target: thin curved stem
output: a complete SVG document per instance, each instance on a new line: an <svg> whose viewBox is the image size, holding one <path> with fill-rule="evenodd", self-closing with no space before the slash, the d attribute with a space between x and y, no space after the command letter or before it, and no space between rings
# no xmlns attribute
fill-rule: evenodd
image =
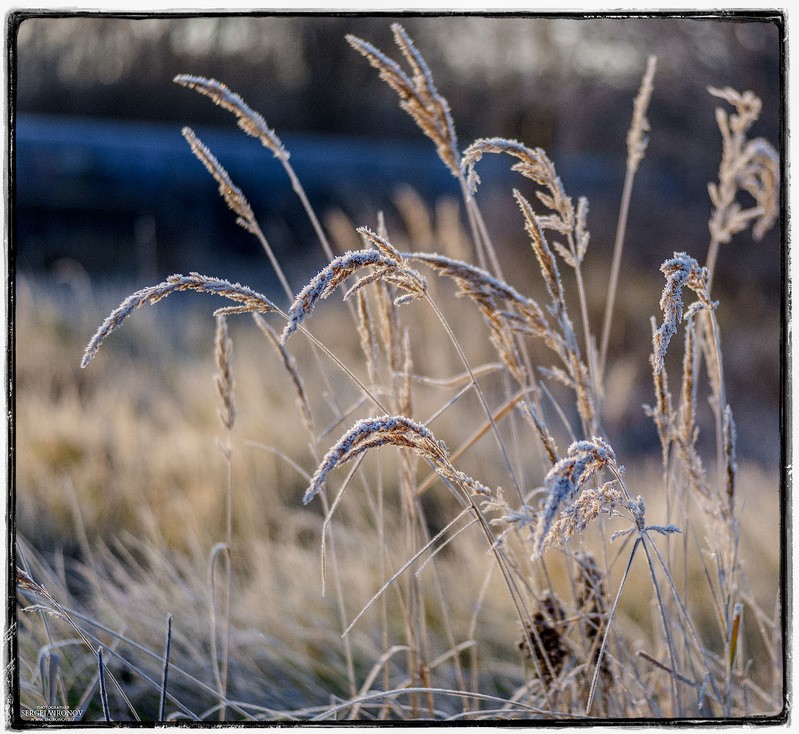
<svg viewBox="0 0 799 734"><path fill-rule="evenodd" d="M615 598L614 603L607 621L601 645L596 660L594 673L586 706L586 715L590 715L590 711L592 706L601 665L603 659L610 630L620 599L622 592L629 574L630 568L639 544L642 541L640 537L636 539L632 550Z"/></svg>
<svg viewBox="0 0 799 734"><path fill-rule="evenodd" d="M284 157L279 158L290 180L293 190L300 200L326 256L330 260L334 259L334 254L332 249L321 225L310 203L304 188L289 161Z"/></svg>
<svg viewBox="0 0 799 734"><path fill-rule="evenodd" d="M523 502L523 496L520 484L509 456L502 440L491 410L459 342L446 319L441 311L429 295L425 292L425 298L442 324L449 337L470 377L473 386L490 424L498 445L510 474L511 479L518 494L519 500Z"/></svg>

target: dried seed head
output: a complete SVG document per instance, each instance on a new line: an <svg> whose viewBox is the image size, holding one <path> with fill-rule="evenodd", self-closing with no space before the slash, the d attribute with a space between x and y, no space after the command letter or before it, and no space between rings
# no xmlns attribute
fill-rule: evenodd
<svg viewBox="0 0 799 734"><path fill-rule="evenodd" d="M249 107L239 95L233 92L224 84L213 79L185 74L181 74L174 77L173 81L180 85L194 90L212 99L214 103L233 113L237 118L238 126L247 134L260 140L263 145L273 152L275 156L284 160L288 160L289 154L274 131L268 127L263 116Z"/></svg>
<svg viewBox="0 0 799 734"><path fill-rule="evenodd" d="M553 310L557 313L559 320L563 320L566 309L564 292L556 260L548 244L540 223L540 218L536 216L531 206L525 197L515 189L514 195L521 210L525 221L525 228L530 237L533 250L539 263L540 270L551 299ZM571 329L570 321L567 328Z"/></svg>
<svg viewBox="0 0 799 734"><path fill-rule="evenodd" d="M553 163L542 148L531 149L517 141L500 138L478 139L465 151L461 163L462 168L466 173L469 187L473 194L479 181L475 167L485 154L507 154L519 160L510 169L535 182L547 191L537 191L536 196L546 208L553 212L553 215L538 218L542 227L566 235L574 232L576 224L575 211L572 201L567 195Z"/></svg>
<svg viewBox="0 0 799 734"><path fill-rule="evenodd" d="M216 383L218 391L222 400L223 406L219 413L223 426L231 431L235 422L236 412L234 397L234 380L232 370L232 341L229 337L226 314L222 313L216 313L216 322L215 353L217 366Z"/></svg>
<svg viewBox="0 0 799 734"><path fill-rule="evenodd" d="M534 428L549 460L553 465L557 463L558 459L558 449L554 438L550 432L539 410L523 400L520 404L520 408L523 414L530 422Z"/></svg>
<svg viewBox="0 0 799 734"><path fill-rule="evenodd" d="M359 290L356 295L357 313L357 330L362 351L366 360L369 378L372 383L376 382L378 371L378 344L368 299L364 290Z"/></svg>
<svg viewBox="0 0 799 734"><path fill-rule="evenodd" d="M649 122L646 115L653 90L653 83L657 58L653 56L649 56L638 94L635 99L633 107L633 118L627 137L627 145L628 151L627 166L633 172L637 171L639 165L645 154L648 143Z"/></svg>
<svg viewBox="0 0 799 734"><path fill-rule="evenodd" d="M731 407L727 405L724 412L723 429L723 443L725 462L725 472L726 480L725 484L727 501L727 511L731 519L734 511L735 485L736 481L737 466L736 461L736 429Z"/></svg>
<svg viewBox="0 0 799 734"><path fill-rule="evenodd" d="M304 496L304 504L310 502L321 490L329 473L339 466L353 459L372 448L388 445L411 449L430 460L439 474L444 478L455 481L469 491L483 493L488 491L480 483L455 469L447 458L448 452L443 442L437 440L431 431L421 424L407 417L385 415L380 417L362 419L349 429L327 453L318 467Z"/></svg>
<svg viewBox="0 0 799 734"><path fill-rule="evenodd" d="M583 618L586 623L586 635L590 641L601 636L602 624L606 609L605 573L603 573L590 553L576 555L576 559L578 567L575 580L578 584L576 606L582 612Z"/></svg>
<svg viewBox="0 0 799 734"><path fill-rule="evenodd" d="M760 99L750 91L740 93L728 87L723 89L709 87L708 91L714 96L724 100L735 108L735 113L729 114L722 108L716 108L716 118L722 137L723 148L719 171L718 182L709 184L708 189L714 209L709 224L712 239L720 244L728 243L733 236L749 227L753 223L753 236L759 240L775 223L779 215L780 163L778 153L770 143L762 138L747 140L746 134L759 117L762 105ZM755 201L755 205L744 209L736 199L739 190L747 192Z"/></svg>
<svg viewBox="0 0 799 734"><path fill-rule="evenodd" d="M556 597L548 592L542 598L538 609L530 622L525 622L525 633L518 645L527 660L533 660L537 671L540 675L545 689L561 674L568 651L565 645L566 618L565 611Z"/></svg>
<svg viewBox="0 0 799 734"><path fill-rule="evenodd" d="M401 414L409 415L413 412L412 395L412 387L413 361L410 334L410 330L406 328L403 333L402 344L402 350L404 356L402 374L398 376L399 382L398 408Z"/></svg>
<svg viewBox="0 0 799 734"><path fill-rule="evenodd" d="M682 321L684 308L682 297L683 288L687 286L699 297L698 305L705 308L712 309L714 305L709 296L707 289L709 274L707 269L699 266L696 260L690 257L685 253L675 252L672 258L664 262L660 268L666 277L666 282L661 296L660 307L664 315L664 320L653 336L654 369L657 374L664 369L664 359L670 340L677 330L677 324Z"/></svg>
<svg viewBox="0 0 799 734"><path fill-rule="evenodd" d="M173 275L157 285L142 289L129 296L106 318L90 341L85 350L81 366L84 367L93 359L106 337L120 326L125 319L135 310L145 304L154 304L174 292L190 290L222 296L239 304L234 312L255 312L264 313L277 310L276 306L264 296L242 285L192 272L188 275Z"/></svg>
<svg viewBox="0 0 799 734"><path fill-rule="evenodd" d="M509 371L517 382L524 384L524 372L514 338L515 332L528 333L544 338L550 345L558 345L559 336L550 328L543 311L536 302L520 294L508 284L476 266L435 253L406 253L402 256L409 261L425 263L440 275L452 279L459 288L458 296L465 296L477 305L491 331L491 340Z"/></svg>
<svg viewBox="0 0 799 734"><path fill-rule="evenodd" d="M578 567L576 577L578 588L577 604L582 622L586 640L591 644L590 659L592 666L597 664L601 647L601 643L608 617L608 600L606 595L605 582L606 575L599 567L591 554L587 553L576 556ZM612 683L612 675L607 656L602 656L600 672L604 680L606 687Z"/></svg>
<svg viewBox="0 0 799 734"><path fill-rule="evenodd" d="M371 273L363 277L345 293L345 298L349 297L365 286L378 280L388 281L403 289L413 298L421 298L426 290L426 284L423 277L415 271L405 266L402 260L381 250L369 249L349 252L336 258L318 273L297 295L288 313L288 321L282 335L281 339L284 344L289 337L311 313L320 300L327 298L350 276L367 267L372 269Z"/></svg>
<svg viewBox="0 0 799 734"><path fill-rule="evenodd" d="M353 48L368 60L371 66L379 71L380 78L388 84L399 96L401 106L415 121L427 137L435 143L439 156L456 178L460 175L458 146L454 127L448 103L437 91L430 70L403 27L398 24L392 24L394 40L410 67L411 75L407 75L397 63L371 44L350 34L345 38Z"/></svg>

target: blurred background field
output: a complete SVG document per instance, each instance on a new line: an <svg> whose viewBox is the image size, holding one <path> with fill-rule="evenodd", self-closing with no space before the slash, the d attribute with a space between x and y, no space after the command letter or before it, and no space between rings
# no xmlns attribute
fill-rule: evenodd
<svg viewBox="0 0 799 734"><path fill-rule="evenodd" d="M99 323L125 295L177 272L198 271L246 284L286 306L258 242L240 228L179 133L191 124L243 190L296 290L325 262L283 171L269 152L238 131L225 113L171 81L177 73L202 74L224 81L265 117L284 142L314 206L340 250L359 245L353 226L377 227L377 211L383 212L393 242L404 249L457 251L468 246L456 183L368 65L343 42L346 32L390 47L390 16L65 17L29 16L15 30L11 280L13 286L15 515L22 553L50 593L152 650L161 649L167 612L173 614L185 665L208 684L206 628L194 610L208 608L207 552L223 531L225 469L214 384L213 301L189 293L136 313L86 371L79 368L83 349ZM784 108L782 41L777 22L750 16L621 18L456 16L401 17L451 105L462 149L478 137L503 136L546 149L571 195L589 197L591 241L585 269L592 321L601 324L626 155L625 136L647 54L658 55L649 149L635 186L608 367L604 425L641 495L658 479L658 434L641 406L652 401L650 316L656 314L663 281L657 267L676 250L704 259L710 206L706 187L715 177L722 148L707 85L750 89L763 99L763 113L752 134L781 144ZM279 709L328 704L330 695L347 695L333 593L320 596L320 511L300 504L312 465L285 374L251 320L232 323L239 412L233 454L237 556L231 691L240 699ZM745 523L740 535L753 599L771 615L779 615L783 371L784 245L779 226L756 244L747 233L722 248L714 281L730 402L735 410ZM496 653L481 669L496 695L507 695L524 675L512 610L495 578L478 624L470 615L490 560L478 535L466 533L441 558L458 639L472 637ZM511 284L526 294L543 290L510 187L520 185L504 161L485 161L479 198ZM347 503L339 541L350 618L369 600L381 575L363 549L374 543L364 507ZM53 631L31 613L20 620L22 697L31 705L43 700L42 650ZM761 620L747 619L754 647L751 680L780 700L779 641L766 636ZM332 337L347 364L358 364L358 340L338 333L339 303L320 310L314 332ZM338 385L325 385L300 344L296 358L319 393L319 416L334 416L323 396L331 392L343 404L354 398ZM419 370L443 378L450 356L420 341L414 345ZM355 668L361 681L383 649L366 631L354 641ZM647 630L656 622L633 589L625 600L625 618ZM491 447L478 444L463 469L492 478ZM468 437L468 427L446 415L437 427L451 447ZM436 529L448 522L454 507L432 495L425 500ZM477 360L487 361L484 333L465 333L464 343ZM76 690L88 690L91 662L68 671ZM153 692L131 673L130 685L146 710ZM186 679L179 682L197 698L194 710L215 700ZM333 444L347 425L331 425L321 445ZM444 641L447 625L431 609L431 626ZM107 633L131 661L139 654ZM157 672L157 663L144 657L136 663ZM456 325L459 303L449 304Z"/></svg>

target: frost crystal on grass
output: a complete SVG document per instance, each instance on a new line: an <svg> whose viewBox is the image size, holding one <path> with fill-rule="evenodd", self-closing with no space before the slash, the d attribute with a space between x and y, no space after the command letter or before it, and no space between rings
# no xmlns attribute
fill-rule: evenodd
<svg viewBox="0 0 799 734"><path fill-rule="evenodd" d="M352 426L327 453L318 467L304 496L304 504L310 502L320 491L329 473L339 466L352 460L370 449L386 445L392 445L403 448L410 448L426 458L434 465L437 473L446 479L459 483L464 489L478 493L487 493L486 488L475 480L454 468L448 458L448 451L444 443L436 439L433 433L425 426L407 417L384 415L385 416L362 419Z"/></svg>
<svg viewBox="0 0 799 734"><path fill-rule="evenodd" d="M417 298L424 294L426 286L424 278L413 270L403 266L402 261L384 251L367 249L349 252L336 258L318 273L297 295L288 313L288 321L282 335L281 340L284 344L291 335L311 313L319 301L328 297L349 277L365 267L372 267L374 272L362 278L345 294L345 299L370 283L380 279L390 282L407 291L410 297Z"/></svg>
<svg viewBox="0 0 799 734"><path fill-rule="evenodd" d="M602 438L594 437L592 439L574 442L569 448L566 457L555 464L545 477L545 485L548 495L540 515L534 541L533 558L539 558L560 506L566 502L572 502L586 481L610 463L615 464L615 455L612 448Z"/></svg>
<svg viewBox="0 0 799 734"><path fill-rule="evenodd" d="M145 304L154 304L174 292L189 290L222 296L239 304L239 306L223 310L228 313L256 312L261 313L276 311L277 307L263 295L245 286L225 280L192 272L188 275L175 274L157 285L144 288L130 295L106 318L88 344L80 366L85 367L94 357L105 338L120 326L125 319L135 310Z"/></svg>
<svg viewBox="0 0 799 734"><path fill-rule="evenodd" d="M663 323L653 335L654 370L657 375L663 370L665 356L670 340L677 330L677 326L683 319L684 308L682 294L684 287L688 287L695 292L699 299L697 306L712 309L715 305L711 302L707 289L709 274L707 269L699 266L696 260L683 252L675 252L673 257L662 264L660 269L666 277L666 282L661 296L660 307L664 315Z"/></svg>

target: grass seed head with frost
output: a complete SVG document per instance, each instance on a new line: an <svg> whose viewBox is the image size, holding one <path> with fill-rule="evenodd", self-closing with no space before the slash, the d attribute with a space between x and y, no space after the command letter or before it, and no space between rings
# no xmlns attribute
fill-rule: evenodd
<svg viewBox="0 0 799 734"><path fill-rule="evenodd" d="M586 487L572 503L563 508L544 538L542 544L542 550L552 546L562 545L566 543L573 537L584 533L588 525L603 514L611 516L615 513L616 507L625 499L615 480L602 484L599 488Z"/></svg>
<svg viewBox="0 0 799 734"><path fill-rule="evenodd" d="M662 461L664 465L667 461L670 443L673 437L675 418L668 380L668 371L659 364L654 353L649 356L652 372L655 395L655 406L644 405L643 408L646 415L651 417L656 427L661 445ZM656 320L653 316L650 321L653 343L658 339L658 328Z"/></svg>
<svg viewBox="0 0 799 734"><path fill-rule="evenodd" d="M371 268L372 272L358 280L345 294L345 299L367 285L378 280L390 282L406 291L406 295L396 299L397 304L403 303L409 299L421 298L426 290L426 284L423 277L415 271L407 267L400 258L384 250L368 249L349 252L337 257L319 272L297 295L288 312L288 321L281 337L283 344L311 313L320 300L327 298L348 278L364 268Z"/></svg>
<svg viewBox="0 0 799 734"><path fill-rule="evenodd" d="M548 494L540 514L533 542L533 559L540 557L560 506L565 503L571 504L586 482L609 464L616 467L615 455L611 446L599 437L594 437L590 440L577 441L571 444L565 457L555 464L545 477L545 488Z"/></svg>
<svg viewBox="0 0 799 734"><path fill-rule="evenodd" d="M380 77L399 95L401 108L411 116L427 137L435 143L438 154L455 178L460 176L459 155L454 125L447 100L438 93L428 66L403 27L396 23L391 26L396 44L410 66L412 74L408 76L397 63L371 44L353 35L347 35L346 40L359 53L367 59L371 66L378 70Z"/></svg>
<svg viewBox="0 0 799 734"><path fill-rule="evenodd" d="M237 94L231 91L225 84L213 79L186 74L181 74L174 77L173 81L180 85L196 91L210 98L216 104L231 112L236 116L238 125L245 133L260 140L265 147L272 151L275 156L284 160L289 159L289 154L276 134L267 124L262 115L254 110Z"/></svg>
<svg viewBox="0 0 799 734"><path fill-rule="evenodd" d="M700 299L691 308L691 313L700 308L714 309L715 305L710 299L707 289L709 274L707 268L700 267L696 260L683 252L675 252L673 257L663 263L660 268L666 277L666 283L661 295L660 306L664 316L663 324L654 332L653 341L654 368L656 373L663 371L665 355L672 337L677 332L677 325L683 320L684 310L682 295L684 287L689 287Z"/></svg>
<svg viewBox="0 0 799 734"><path fill-rule="evenodd" d="M234 184L225 168L221 166L216 158L207 147L196 135L190 127L183 127L182 134L189 144L193 153L203 164L216 181L219 187L219 192L228 206L237 216L236 222L251 234L256 234L259 230L254 214L248 201L241 190Z"/></svg>
<svg viewBox="0 0 799 734"><path fill-rule="evenodd" d="M266 313L279 310L274 304L261 294L237 283L192 272L188 275L175 274L158 284L137 291L129 296L106 318L90 341L85 350L81 366L86 367L96 354L105 338L118 328L133 311L145 304L153 305L172 293L189 290L221 296L240 304L232 309L225 309L226 312L247 312Z"/></svg>
<svg viewBox="0 0 799 734"><path fill-rule="evenodd" d="M444 443L436 439L433 433L423 425L407 417L385 415L380 417L362 419L349 429L327 453L318 467L304 496L304 504L310 502L321 490L329 473L339 466L352 460L370 449L386 445L408 448L430 460L439 474L444 478L458 483L470 492L484 493L488 491L483 485L454 468L448 458L448 450Z"/></svg>

